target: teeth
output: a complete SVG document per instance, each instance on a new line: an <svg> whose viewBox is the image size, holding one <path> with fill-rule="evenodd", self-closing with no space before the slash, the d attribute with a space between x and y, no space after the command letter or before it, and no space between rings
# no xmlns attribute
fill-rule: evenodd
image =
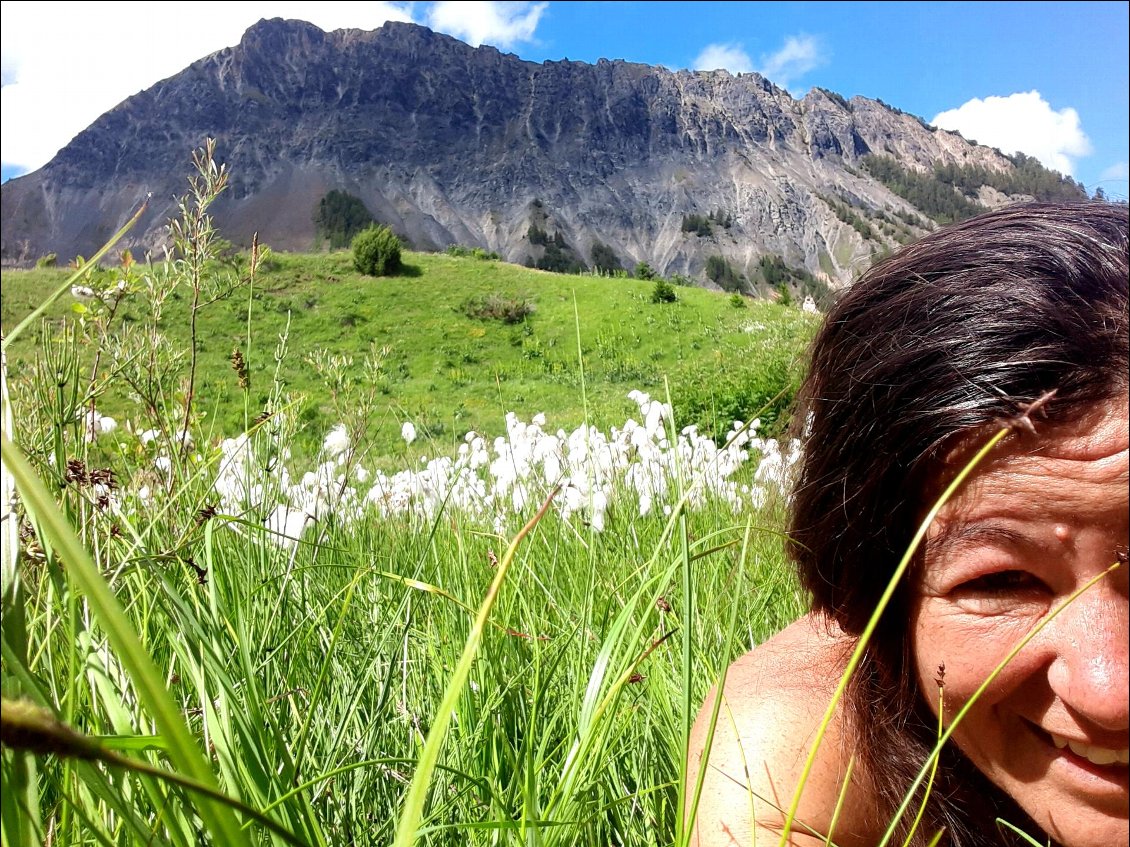
<svg viewBox="0 0 1130 847"><path fill-rule="evenodd" d="M1075 755L1085 758L1095 765L1130 764L1130 749L1115 750L1107 748L1095 747L1051 733L1049 733L1054 745L1057 749L1069 748Z"/></svg>
<svg viewBox="0 0 1130 847"><path fill-rule="evenodd" d="M1107 765L1112 764L1118 760L1118 752L1113 750L1093 747L1073 741L1070 741L1068 746L1075 754L1085 758L1093 764L1102 765Z"/></svg>

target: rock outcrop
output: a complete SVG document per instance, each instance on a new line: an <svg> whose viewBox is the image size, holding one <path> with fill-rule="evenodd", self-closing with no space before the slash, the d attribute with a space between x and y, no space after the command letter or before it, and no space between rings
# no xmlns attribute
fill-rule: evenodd
<svg viewBox="0 0 1130 847"><path fill-rule="evenodd" d="M1009 158L873 100L814 90L799 101L758 74L677 71L620 61L532 63L489 47L476 48L419 26L391 22L374 31L342 30L327 33L307 22L263 19L246 32L239 45L213 54L109 110L39 170L2 186L2 249L6 262L56 252L61 259L94 251L149 194L149 211L124 243L135 251L160 250L175 196L185 193L190 153L208 137L217 138L217 156L232 172L232 187L213 208L220 229L233 243L248 243L253 232L276 249L309 249L314 243L313 210L331 188L350 193L419 249L437 249L455 243L497 251L510 261L523 262L537 251L528 239L530 224L541 221L586 264L597 241L611 248L625 268L644 260L664 274L680 273L701 281L707 257L721 254L741 273L769 253L836 286L845 283L878 252L930 225L912 206L865 173L859 161L870 152L895 157L903 167L930 173L937 162L975 165L998 173L1014 166ZM705 236L683 231L684 215L724 212L731 223ZM881 212L900 224L865 237L843 209L870 221Z"/></svg>

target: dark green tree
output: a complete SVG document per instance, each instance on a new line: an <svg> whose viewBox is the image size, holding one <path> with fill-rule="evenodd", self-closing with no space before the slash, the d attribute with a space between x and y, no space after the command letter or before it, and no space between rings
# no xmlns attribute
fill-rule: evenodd
<svg viewBox="0 0 1130 847"><path fill-rule="evenodd" d="M656 271L646 262L640 261L635 267L633 274L634 277L641 280L652 280L658 278Z"/></svg>
<svg viewBox="0 0 1130 847"><path fill-rule="evenodd" d="M334 189L327 193L319 202L315 210L313 218L318 238L328 241L331 249L342 248L350 244L354 236L375 221L375 220L361 199L344 191Z"/></svg>
<svg viewBox="0 0 1130 847"><path fill-rule="evenodd" d="M714 221L714 213L712 212L706 217L696 214L689 214L684 216L682 221L681 228L683 232L690 232L700 237L709 237L713 234L712 225Z"/></svg>
<svg viewBox="0 0 1130 847"><path fill-rule="evenodd" d="M742 287L743 279L723 256L716 254L708 257L705 269L706 276L724 290L732 292L739 291Z"/></svg>
<svg viewBox="0 0 1130 847"><path fill-rule="evenodd" d="M622 270L622 266L614 251L608 246L599 241L595 241L591 249L590 256L593 268L605 273L612 273L616 271Z"/></svg>
<svg viewBox="0 0 1130 847"><path fill-rule="evenodd" d="M674 286L667 281L661 278L656 278L651 297L652 303L672 303L677 301L677 295Z"/></svg>

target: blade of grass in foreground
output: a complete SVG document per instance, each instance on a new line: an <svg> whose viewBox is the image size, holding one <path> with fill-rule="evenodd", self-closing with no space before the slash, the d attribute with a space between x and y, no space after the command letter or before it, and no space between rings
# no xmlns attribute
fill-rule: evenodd
<svg viewBox="0 0 1130 847"><path fill-rule="evenodd" d="M996 818L996 822L999 827L1007 829L1012 832L1025 842L1036 847L1045 847L1042 844L1034 839L1029 835L1014 825L1000 818Z"/></svg>
<svg viewBox="0 0 1130 847"><path fill-rule="evenodd" d="M933 521L942 508L953 496L969 475L991 450L1011 431L1011 427L1003 427L968 462L946 488L922 521L903 557L890 579L856 645L818 728L790 805L777 847L787 847L790 832L794 823L802 794L813 767L817 753L836 709L881 617Z"/></svg>
<svg viewBox="0 0 1130 847"><path fill-rule="evenodd" d="M461 656L435 715L405 799L394 842L395 847L411 847L415 842L433 772L454 710L472 666L489 616L520 543L544 516L557 492L556 488L525 526L515 535L500 562L470 631Z"/></svg>
<svg viewBox="0 0 1130 847"><path fill-rule="evenodd" d="M269 817L224 794L216 789L174 772L165 771L148 763L120 755L94 737L81 734L57 720L49 710L26 701L17 701L4 698L1 723L3 746L87 760L100 761L106 765L141 773L203 795L233 808L259 823L289 844L299 847L307 847L304 843Z"/></svg>
<svg viewBox="0 0 1130 847"><path fill-rule="evenodd" d="M724 663L722 671L715 685L716 696L708 725L697 776L689 808L684 807L689 786L685 784L689 763L689 743L684 743L681 766L677 814L676 819L679 823L678 845L689 845L709 764L709 760L724 693L730 663ZM745 568L752 528L752 522L747 518L739 561L739 579ZM737 624L737 615L740 604L735 603L732 607L726 634L726 644L734 644ZM689 679L684 682L689 686Z"/></svg>
<svg viewBox="0 0 1130 847"><path fill-rule="evenodd" d="M162 677L137 637L122 607L43 484L22 454L6 437L0 437L0 458L12 476L29 514L33 515L66 569L88 599L94 614L105 631L113 648L137 689L138 694L166 742L168 755L174 766L195 782L214 790L216 786L213 773L183 719L180 710L169 695ZM207 831L220 843L234 847L249 844L246 833L241 829L231 810L214 799L202 798L197 808Z"/></svg>

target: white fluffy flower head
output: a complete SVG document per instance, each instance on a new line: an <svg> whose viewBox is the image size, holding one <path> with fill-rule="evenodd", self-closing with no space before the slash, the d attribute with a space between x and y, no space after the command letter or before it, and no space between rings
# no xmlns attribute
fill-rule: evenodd
<svg viewBox="0 0 1130 847"><path fill-rule="evenodd" d="M339 423L333 427L326 437L323 444L323 451L330 459L334 459L346 453L350 446L350 440L347 428L342 424Z"/></svg>

